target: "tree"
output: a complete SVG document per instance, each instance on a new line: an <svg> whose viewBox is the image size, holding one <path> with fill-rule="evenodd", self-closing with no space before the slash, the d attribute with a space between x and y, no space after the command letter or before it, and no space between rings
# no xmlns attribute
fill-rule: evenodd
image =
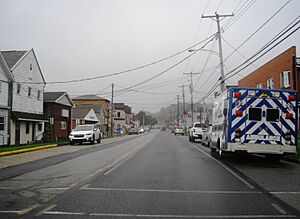
<svg viewBox="0 0 300 219"><path fill-rule="evenodd" d="M151 115L147 115L144 111L140 111L140 112L136 114L136 120L138 120L140 124L143 124L143 119L144 121L144 125L146 126L150 125L154 125L157 124L157 119L155 118Z"/></svg>

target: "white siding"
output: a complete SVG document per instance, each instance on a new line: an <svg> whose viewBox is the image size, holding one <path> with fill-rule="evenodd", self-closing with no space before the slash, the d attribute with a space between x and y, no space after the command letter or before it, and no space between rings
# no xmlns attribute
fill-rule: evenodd
<svg viewBox="0 0 300 219"><path fill-rule="evenodd" d="M37 60L36 60L32 50L31 50L12 71L13 75L14 75L15 81L13 88L13 111L25 112L30 113L39 114L43 114L43 94L44 86L42 76L38 66ZM17 94L17 83L21 84L20 94ZM38 89L42 92L39 100L37 98ZM41 84L26 84L26 82L37 82L41 82ZM28 97L28 87L32 88L30 97ZM32 63L32 70L30 70L30 66Z"/></svg>
<svg viewBox="0 0 300 219"><path fill-rule="evenodd" d="M65 96L67 95L63 96L63 97L59 99L58 103L61 104L68 106L71 106L70 100Z"/></svg>
<svg viewBox="0 0 300 219"><path fill-rule="evenodd" d="M0 81L1 85L0 86L1 86L0 95L0 106L6 106L4 107L8 106L8 88L9 88L8 84L8 80L1 65L0 66Z"/></svg>
<svg viewBox="0 0 300 219"><path fill-rule="evenodd" d="M5 110L0 109L0 117L4 117L4 130L2 131L0 131L0 145L5 145L7 144L8 132L7 134L8 126L8 110L5 109Z"/></svg>

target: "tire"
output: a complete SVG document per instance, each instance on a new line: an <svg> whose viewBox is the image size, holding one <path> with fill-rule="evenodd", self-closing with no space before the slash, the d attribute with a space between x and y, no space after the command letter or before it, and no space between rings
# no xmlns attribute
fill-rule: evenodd
<svg viewBox="0 0 300 219"><path fill-rule="evenodd" d="M101 138L100 134L98 140L97 138L97 143L101 143Z"/></svg>
<svg viewBox="0 0 300 219"><path fill-rule="evenodd" d="M212 147L211 146L210 151L211 156L215 157L216 155L216 148Z"/></svg>
<svg viewBox="0 0 300 219"><path fill-rule="evenodd" d="M74 145L74 142L72 141L70 141L70 145Z"/></svg>
<svg viewBox="0 0 300 219"><path fill-rule="evenodd" d="M279 163L280 159L284 156L281 155L273 154L268 154L264 156L272 163Z"/></svg>
<svg viewBox="0 0 300 219"><path fill-rule="evenodd" d="M195 142L195 138L193 137L191 137L191 142Z"/></svg>
<svg viewBox="0 0 300 219"><path fill-rule="evenodd" d="M93 143L94 145L95 140L95 136L93 135L92 141L90 141L91 146Z"/></svg>

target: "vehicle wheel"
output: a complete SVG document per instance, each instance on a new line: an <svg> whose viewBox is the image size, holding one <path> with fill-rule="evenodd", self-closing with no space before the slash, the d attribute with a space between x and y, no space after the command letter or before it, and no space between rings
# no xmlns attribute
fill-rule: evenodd
<svg viewBox="0 0 300 219"><path fill-rule="evenodd" d="M210 153L214 158L216 155L216 148L212 147L210 149Z"/></svg>
<svg viewBox="0 0 300 219"><path fill-rule="evenodd" d="M207 146L208 147L210 147L210 143L211 145L210 141L208 141Z"/></svg>
<svg viewBox="0 0 300 219"><path fill-rule="evenodd" d="M97 143L101 143L101 136L99 136L98 140L97 138Z"/></svg>
<svg viewBox="0 0 300 219"><path fill-rule="evenodd" d="M195 138L193 137L191 137L191 142L195 142Z"/></svg>
<svg viewBox="0 0 300 219"><path fill-rule="evenodd" d="M176 135L176 133L173 134Z"/></svg>
<svg viewBox="0 0 300 219"><path fill-rule="evenodd" d="M74 142L72 141L70 141L70 145L74 145Z"/></svg>
<svg viewBox="0 0 300 219"><path fill-rule="evenodd" d="M184 136L184 133L181 135Z"/></svg>
<svg viewBox="0 0 300 219"><path fill-rule="evenodd" d="M221 148L221 144L219 140L218 139L217 146L217 151L216 149L217 154L216 152L217 158L219 158L220 159L224 157L224 152Z"/></svg>
<svg viewBox="0 0 300 219"><path fill-rule="evenodd" d="M282 157L282 155L272 154L268 154L264 156L272 163L278 163Z"/></svg>
<svg viewBox="0 0 300 219"><path fill-rule="evenodd" d="M92 141L90 143L91 145L94 144L95 140L95 136L93 135Z"/></svg>

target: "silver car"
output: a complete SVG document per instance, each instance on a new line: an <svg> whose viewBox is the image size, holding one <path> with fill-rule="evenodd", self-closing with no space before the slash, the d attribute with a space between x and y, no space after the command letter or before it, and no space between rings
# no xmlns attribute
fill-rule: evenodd
<svg viewBox="0 0 300 219"><path fill-rule="evenodd" d="M184 135L184 131L183 127L176 127L174 133L174 135L181 134L179 135Z"/></svg>

